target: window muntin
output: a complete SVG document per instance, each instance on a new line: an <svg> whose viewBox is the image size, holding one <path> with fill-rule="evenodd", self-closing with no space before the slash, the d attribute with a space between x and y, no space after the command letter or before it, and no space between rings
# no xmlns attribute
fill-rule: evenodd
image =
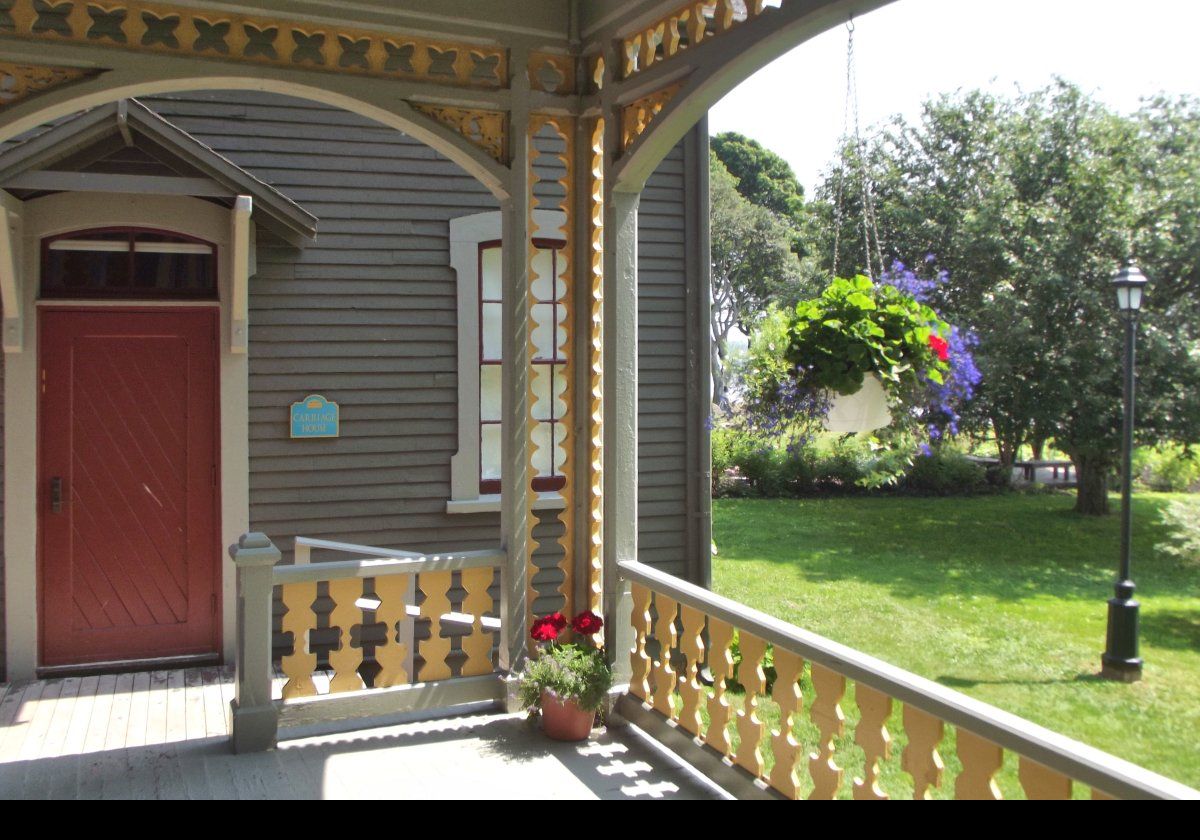
<svg viewBox="0 0 1200 840"><path fill-rule="evenodd" d="M566 285L560 275L567 268L560 252L561 243L536 238L533 265L531 338L534 354L531 364L532 415L537 422L532 434L536 450L533 455L534 477L533 490L543 492L561 489L566 482L562 470L565 462L566 366L566 308L562 301ZM480 377L479 412L480 434L480 493L500 492L501 463L502 317L502 253L500 241L479 244L479 315Z"/></svg>
<svg viewBox="0 0 1200 840"><path fill-rule="evenodd" d="M143 228L106 228L78 231L46 238L42 241L41 294L43 298L175 299L217 300L217 248L212 243L180 234Z"/></svg>

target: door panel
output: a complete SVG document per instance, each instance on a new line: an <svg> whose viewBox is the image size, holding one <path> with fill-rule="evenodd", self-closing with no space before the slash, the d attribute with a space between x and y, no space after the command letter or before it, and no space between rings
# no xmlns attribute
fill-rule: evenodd
<svg viewBox="0 0 1200 840"><path fill-rule="evenodd" d="M213 310L44 310L41 316L40 474L39 479L41 665L49 666L215 653L218 648L219 541L216 467L219 414L217 403L217 312Z"/></svg>

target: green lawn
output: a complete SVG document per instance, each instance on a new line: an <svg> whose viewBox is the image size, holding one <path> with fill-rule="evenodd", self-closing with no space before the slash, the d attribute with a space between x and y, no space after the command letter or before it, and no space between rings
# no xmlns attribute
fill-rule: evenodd
<svg viewBox="0 0 1200 840"><path fill-rule="evenodd" d="M1144 681L1129 686L1096 679L1105 635L1106 606L1117 562L1118 518L1086 519L1072 514L1070 495L1008 495L961 499L887 498L829 498L794 500L717 500L714 504L714 534L719 551L712 568L716 591L1191 785L1200 788L1200 569L1157 554L1152 547L1163 532L1157 512L1170 496L1145 493L1136 499L1135 579L1142 604L1142 655L1146 663ZM1001 787L1013 788L1010 766Z"/></svg>

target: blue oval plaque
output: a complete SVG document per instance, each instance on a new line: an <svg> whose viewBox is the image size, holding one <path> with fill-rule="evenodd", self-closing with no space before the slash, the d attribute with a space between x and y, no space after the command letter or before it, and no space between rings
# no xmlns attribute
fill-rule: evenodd
<svg viewBox="0 0 1200 840"><path fill-rule="evenodd" d="M291 405L291 438L331 438L339 436L339 404L330 402L320 395L313 394Z"/></svg>

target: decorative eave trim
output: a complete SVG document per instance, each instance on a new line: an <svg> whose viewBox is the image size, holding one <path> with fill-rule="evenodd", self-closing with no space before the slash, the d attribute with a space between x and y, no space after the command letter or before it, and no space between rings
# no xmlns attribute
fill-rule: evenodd
<svg viewBox="0 0 1200 840"><path fill-rule="evenodd" d="M0 61L0 110L41 92L80 80L95 75L100 71L68 67L34 65Z"/></svg>
<svg viewBox="0 0 1200 840"><path fill-rule="evenodd" d="M7 10L0 10L0 33L20 38L61 43L73 42L119 49L344 73L408 79L454 86L493 89L507 88L509 72L506 47L439 40L399 33L388 33L264 15L246 15L134 0L113 6L78 0L51 3L38 0L9 0Z"/></svg>

